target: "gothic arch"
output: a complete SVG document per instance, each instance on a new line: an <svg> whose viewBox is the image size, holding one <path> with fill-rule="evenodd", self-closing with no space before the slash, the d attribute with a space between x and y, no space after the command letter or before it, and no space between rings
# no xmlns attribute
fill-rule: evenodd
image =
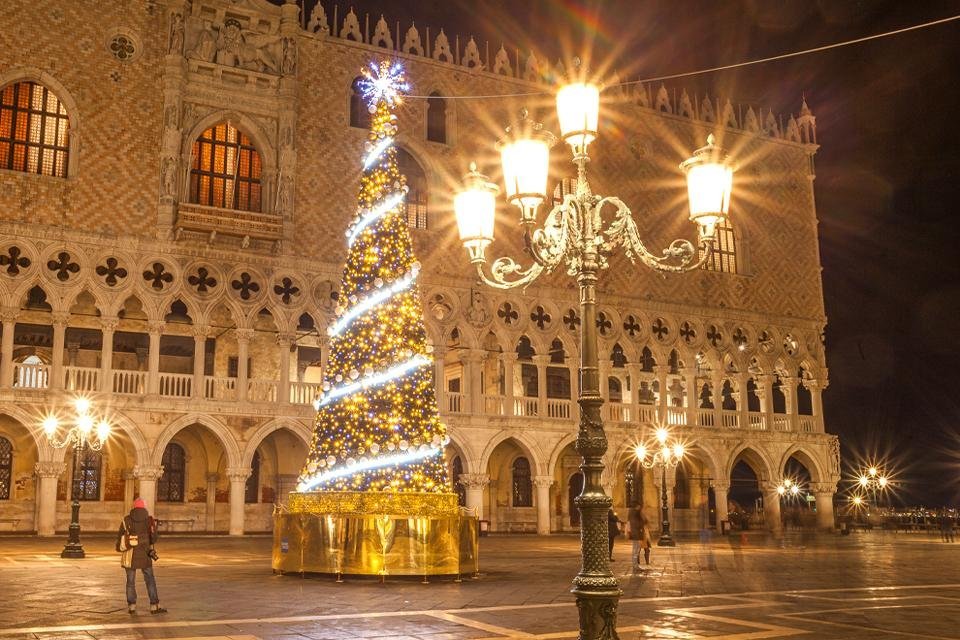
<svg viewBox="0 0 960 640"><path fill-rule="evenodd" d="M554 475L561 456L566 447L574 443L575 443L577 435L574 433L568 433L555 445L549 457L547 475Z"/></svg>
<svg viewBox="0 0 960 640"><path fill-rule="evenodd" d="M752 469L760 482L773 480L774 476L774 471L776 468L767 455L762 452L762 450L747 443L741 443L733 450L727 460L725 467L725 475L720 477L729 478L735 465L741 457Z"/></svg>
<svg viewBox="0 0 960 640"><path fill-rule="evenodd" d="M491 438L488 442L480 458L479 468L485 471L488 467L491 455L496 448L502 443L508 440L513 440L530 462L532 471L535 475L539 475L543 467L542 456L536 444L529 439L527 435L517 430L502 430Z"/></svg>
<svg viewBox="0 0 960 640"><path fill-rule="evenodd" d="M786 465L790 458L794 458L804 466L810 474L812 483L819 483L828 481L828 475L823 472L823 468L816 456L808 451L801 443L795 443L788 448L781 457L777 469L778 477L774 480L780 480L779 476L783 475Z"/></svg>
<svg viewBox="0 0 960 640"><path fill-rule="evenodd" d="M309 427L298 421L288 418L276 418L261 425L248 439L241 457L241 467L250 469L254 454L262 442L271 434L278 430L285 429L297 436L306 446L309 450L312 438L312 432Z"/></svg>
<svg viewBox="0 0 960 640"><path fill-rule="evenodd" d="M208 428L220 442L224 450L228 468L240 468L242 458L240 449L233 431L224 423L211 416L198 413L190 413L179 418L166 427L157 440L151 457L154 465L160 465L165 447L179 431L192 425L197 424Z"/></svg>
<svg viewBox="0 0 960 640"><path fill-rule="evenodd" d="M447 428L447 433L454 448L462 456L462 460L464 467L464 473L470 474L483 472L484 467L477 467L476 462L476 458L473 447L471 447L469 439L464 435L460 433L458 429L448 425Z"/></svg>

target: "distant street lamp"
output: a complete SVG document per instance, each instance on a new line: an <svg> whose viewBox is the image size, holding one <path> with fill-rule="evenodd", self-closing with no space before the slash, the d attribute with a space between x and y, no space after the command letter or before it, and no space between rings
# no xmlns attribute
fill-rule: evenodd
<svg viewBox="0 0 960 640"><path fill-rule="evenodd" d="M856 479L857 484L861 490L866 491L870 496L870 501L877 509L881 508L877 499L877 492L885 493L890 486L890 482L889 477L883 469L875 465L872 465L865 469L861 469Z"/></svg>
<svg viewBox="0 0 960 640"><path fill-rule="evenodd" d="M635 455L639 463L648 469L658 465L661 469L661 506L662 526L661 535L658 541L658 546L677 546L670 533L669 510L668 494L666 488L666 469L676 467L680 462L685 452L685 447L681 442L670 438L670 434L666 428L661 427L656 430L656 445L652 451L644 444L636 445L635 450Z"/></svg>
<svg viewBox="0 0 960 640"><path fill-rule="evenodd" d="M600 86L580 77L557 91L556 106L562 139L569 144L577 171L576 188L548 213L541 227L537 228L537 212L546 197L550 150L556 138L523 112L521 122L506 128L507 135L496 144L501 154L506 199L520 210L520 229L526 252L534 262L525 268L509 256L493 260L489 276L484 273L485 249L493 242L497 188L472 163L461 191L455 195L454 206L460 238L481 280L494 289L526 287L541 275L563 265L579 285L581 354L579 395L580 421L575 447L582 458L583 488L575 503L581 513L581 568L573 583L578 606L581 638L616 638L616 613L621 590L610 568L606 552L607 513L612 503L601 487L602 458L608 447L601 416L596 317L596 284L599 272L608 266L608 256L621 246L627 257L660 272L684 272L699 269L712 255L718 226L727 218L734 168L709 134L706 145L679 166L686 175L690 219L699 231L696 245L685 239L676 239L659 255L649 252L641 239L631 211L619 198L594 195L587 179L588 145L599 136ZM612 209L611 220L604 221L603 210Z"/></svg>
<svg viewBox="0 0 960 640"><path fill-rule="evenodd" d="M59 449L73 444L72 505L68 539L61 554L61 558L84 558L85 554L80 539L79 511L80 507L80 490L81 480L77 476L87 448L98 452L110 435L111 427L106 419L94 415L91 401L84 397L78 397L73 402L74 415L70 421L73 425L65 429L61 439L61 421L56 415L50 414L43 419L42 427L48 443L53 447Z"/></svg>

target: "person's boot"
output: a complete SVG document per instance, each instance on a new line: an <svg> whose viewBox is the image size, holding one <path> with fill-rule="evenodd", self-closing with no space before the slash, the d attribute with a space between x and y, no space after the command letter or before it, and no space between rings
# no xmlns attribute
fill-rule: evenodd
<svg viewBox="0 0 960 640"><path fill-rule="evenodd" d="M133 603L132 604L128 604L128 614L133 615L136 613L136 605L137 604Z"/></svg>
<svg viewBox="0 0 960 640"><path fill-rule="evenodd" d="M150 613L153 614L158 614L167 613L167 610L158 604L153 604L155 605L151 605L151 608Z"/></svg>

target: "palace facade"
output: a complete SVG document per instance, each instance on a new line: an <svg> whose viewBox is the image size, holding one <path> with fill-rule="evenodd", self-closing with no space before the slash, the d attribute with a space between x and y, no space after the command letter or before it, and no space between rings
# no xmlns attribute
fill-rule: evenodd
<svg viewBox="0 0 960 640"><path fill-rule="evenodd" d="M0 528L49 535L66 528L74 483L81 497L84 530L113 530L135 495L143 496L168 529L238 533L270 530L273 507L293 488L307 450L345 249L344 231L354 214L368 115L354 87L360 67L388 55L406 64L413 94L398 111L401 169L409 179L408 220L421 263L424 316L436 359L437 397L452 439L447 456L457 492L496 531L556 532L579 528L572 500L582 483L573 446L577 420L578 306L574 282L559 272L522 291L498 292L478 285L457 236L450 202L469 161L495 176L498 162L492 142L524 106L551 128L552 100L545 80L563 71L534 54L423 29L349 11L262 0L122 0L96 3L37 0L0 11ZM695 230L686 220L684 182L677 166L712 133L739 161L730 224L721 230L718 252L703 271L664 277L615 256L600 280L601 375L609 446L605 484L622 519L628 505L641 503L656 523L661 472L637 465L632 449L662 423L688 443L687 459L665 477L675 529L696 530L747 517L775 528L781 520L776 485L789 476L804 486L804 503L821 527L831 527L839 463L838 440L826 432L820 396L828 381L822 336L825 327L814 194L815 119L804 102L798 114L783 116L721 98L637 83L607 89L590 171L595 192L618 195L635 210L641 234L653 250ZM77 394L89 396L115 427L103 451L85 453L75 470L70 449L53 449L40 427L44 415L63 410ZM515 212L504 205L494 248L520 255ZM561 198L576 171L554 150L554 197ZM535 95L466 100L449 96Z"/></svg>

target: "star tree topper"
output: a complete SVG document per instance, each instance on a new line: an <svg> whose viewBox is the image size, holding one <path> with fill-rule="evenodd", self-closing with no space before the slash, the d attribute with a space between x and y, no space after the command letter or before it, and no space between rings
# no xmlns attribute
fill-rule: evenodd
<svg viewBox="0 0 960 640"><path fill-rule="evenodd" d="M397 62L391 64L388 60L384 60L379 63L371 62L368 69L362 69L363 79L360 86L362 94L368 105L369 109L373 111L380 100L386 101L388 105L393 106L402 102L402 94L409 90L409 85L406 81L402 65Z"/></svg>

